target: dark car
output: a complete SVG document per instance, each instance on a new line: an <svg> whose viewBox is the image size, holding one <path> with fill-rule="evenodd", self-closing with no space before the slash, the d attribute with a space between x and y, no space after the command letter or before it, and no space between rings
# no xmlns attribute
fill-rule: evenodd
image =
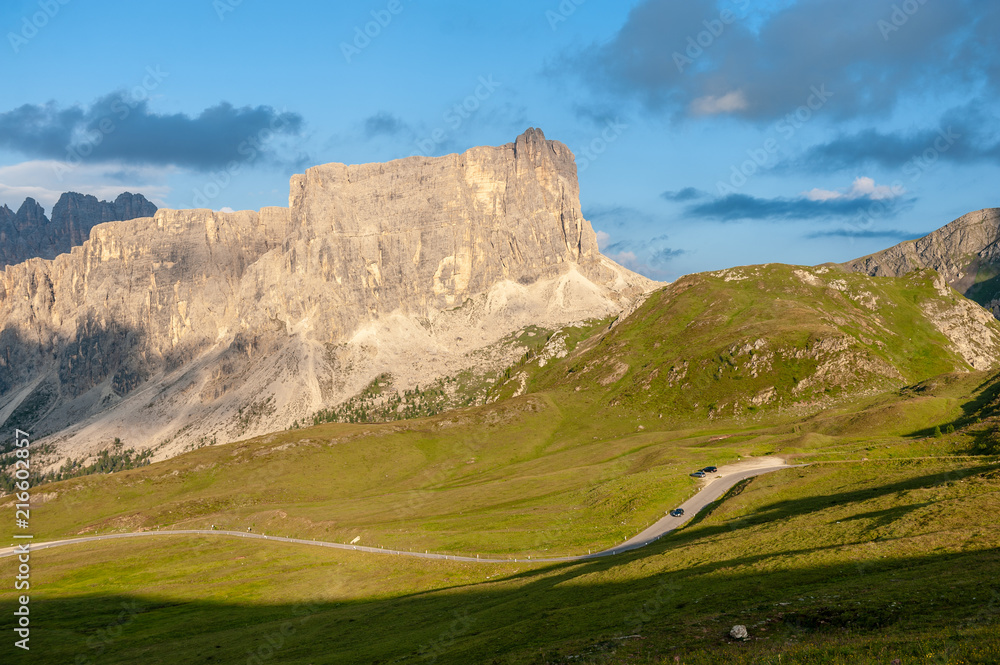
<svg viewBox="0 0 1000 665"><path fill-rule="evenodd" d="M717 467L713 466L708 466L701 470L707 473L715 473L718 471Z"/></svg>
<svg viewBox="0 0 1000 665"><path fill-rule="evenodd" d="M684 515L684 510L680 508L676 508L678 509L671 510L669 514L672 517L679 517Z"/></svg>
<svg viewBox="0 0 1000 665"><path fill-rule="evenodd" d="M705 473L705 472L700 470L690 474L690 476L698 478L704 478L706 474Z"/></svg>

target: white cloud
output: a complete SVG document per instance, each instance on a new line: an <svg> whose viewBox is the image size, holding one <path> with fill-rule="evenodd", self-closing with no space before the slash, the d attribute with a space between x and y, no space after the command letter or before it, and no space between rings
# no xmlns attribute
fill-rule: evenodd
<svg viewBox="0 0 1000 665"><path fill-rule="evenodd" d="M743 92L741 91L735 91L719 96L705 96L693 100L691 104L691 109L694 114L699 115L715 115L745 110L747 109L749 105Z"/></svg>
<svg viewBox="0 0 1000 665"><path fill-rule="evenodd" d="M897 190L890 186L884 185L876 185L874 179L866 177L860 177L855 180L852 187L851 194L853 198L857 198L866 197L874 200L891 199L903 194L905 191L901 186Z"/></svg>
<svg viewBox="0 0 1000 665"><path fill-rule="evenodd" d="M883 200L896 198L906 193L905 189L900 186L878 185L871 177L859 177L853 182L851 187L843 190L827 190L816 188L803 194L808 199L814 201L851 200L866 198L873 200Z"/></svg>
<svg viewBox="0 0 1000 665"><path fill-rule="evenodd" d="M599 247L602 251L607 246L611 236L607 233L598 229L596 232L597 242Z"/></svg>
<svg viewBox="0 0 1000 665"><path fill-rule="evenodd" d="M634 252L630 251L624 251L614 254L607 255L614 261L626 267L635 266L639 264L638 258Z"/></svg>
<svg viewBox="0 0 1000 665"><path fill-rule="evenodd" d="M128 167L112 164L82 164L72 167L56 160L35 160L0 167L0 205L5 203L16 210L27 197L35 198L49 213L62 193L72 191L93 195L102 200L112 200L124 191L142 194L161 207L172 189L165 182L168 175L174 171L174 167Z"/></svg>
<svg viewBox="0 0 1000 665"><path fill-rule="evenodd" d="M840 192L828 190L823 190L817 188L803 194L810 200L815 201L829 201L844 198L844 194Z"/></svg>
<svg viewBox="0 0 1000 665"><path fill-rule="evenodd" d="M633 251L624 251L606 255L620 265L628 269L648 276L652 269L637 257Z"/></svg>

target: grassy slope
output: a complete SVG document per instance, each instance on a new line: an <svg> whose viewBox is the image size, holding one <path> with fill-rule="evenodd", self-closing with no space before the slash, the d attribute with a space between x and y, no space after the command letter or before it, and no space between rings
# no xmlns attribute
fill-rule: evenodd
<svg viewBox="0 0 1000 665"><path fill-rule="evenodd" d="M614 413L620 406L635 412L669 417L673 421L735 419L742 422L762 411L792 410L796 418L817 405L829 406L834 398L895 388L947 372L968 369L964 361L948 350L951 346L921 311L924 304L959 299L957 294L941 297L933 287L934 272L915 273L902 279L888 279L779 265L766 265L686 277L656 293L622 325L562 361L533 371L531 391L598 391ZM771 389L775 392L768 401L759 399ZM621 375L625 374L607 386L601 384ZM836 342L844 349L829 351Z"/></svg>
<svg viewBox="0 0 1000 665"><path fill-rule="evenodd" d="M617 544L659 517L664 509L689 496L696 486L686 472L709 463L722 463L740 456L790 452L806 460L951 453L971 438L961 432L941 439L900 437L961 420L976 401L961 396L986 378L980 374L954 378L917 393L870 398L867 403L844 406L799 422L738 428L730 424L705 430L657 431L658 418L638 432L634 416L587 421L578 417L586 396L572 395L577 404L557 404L542 394L426 420L394 425L326 425L229 446L211 447L141 469L108 476L84 477L36 488L36 495L46 500L32 511L39 538L153 528L223 528L346 542L360 536L364 544L455 553L557 554L578 553Z"/></svg>
<svg viewBox="0 0 1000 665"><path fill-rule="evenodd" d="M913 383L963 365L917 312L921 300L936 297L926 275L898 281L845 276L848 293L866 290L897 304L876 316L864 313L840 292L805 285L786 267L762 267L754 279L726 283L723 277L701 276L679 292L656 296L624 324L583 343L565 359L523 364L536 394L423 420L381 425L326 425L203 450L135 471L38 487L32 516L38 537L162 527L222 527L346 542L360 535L364 544L460 553L558 554L605 547L630 536L694 490L688 469L752 454L793 453L803 460L883 459L876 463L812 467L792 491L771 478L756 480L738 500L758 496L757 514L781 518L760 523L725 519L727 506L677 536L621 562L559 567L514 576L514 565L477 568L390 559L362 559L346 554L218 542L176 545L135 543L125 564L117 563L118 544L38 554L42 588L62 632L51 639L68 649L99 630L105 617L78 617L83 606L112 608L119 596L138 597L152 609L133 623L150 622L137 637L114 643L128 654L110 662L156 657L158 641L179 639L195 662L232 662L232 649L259 640L264 633L248 625L278 625L302 599L316 599L320 607L286 662L366 662L411 653L422 644L451 644L439 662L524 662L547 662L536 650L558 648L590 658L614 648L620 655L641 646L638 640L606 640L652 597L659 619L643 623L653 646L696 647L698 634L719 649L718 630L741 612L772 619L782 611L747 598L778 588L783 598L857 593L846 571L869 555L862 545L843 546L845 520L861 528L877 517L893 530L905 497L884 470L897 468L893 458L951 454L968 446L980 418L995 406L996 380L985 374L943 375L912 388L863 397L820 398L827 408L785 402L708 419L682 417L685 401L760 390L741 359L710 351L765 337L774 348L802 343L806 351L825 337L857 334L865 357L889 361ZM967 507L953 519L941 510L951 540L938 544L930 521L899 533L897 568L921 570L939 586L958 579L952 565L994 575L993 532L978 515L993 509L991 491L953 498ZM863 630L845 650L900 641L917 650L916 629L941 639L965 625L944 618L970 609L954 597L944 606L920 605L948 630L894 620L885 638ZM681 360L712 362L724 371L704 387L656 382ZM921 487L958 467L979 475L978 462L956 460L897 467ZM685 579L672 608L649 594L663 580ZM846 639L840 632L803 631L809 650ZM477 627L450 636L464 622L450 613L483 607ZM837 505L857 504L857 519L822 504L823 495L845 494ZM687 325L684 307L692 317L727 313L727 320L704 326ZM972 524L987 535L968 548L956 533ZM177 625L206 620L204 631L173 638ZM614 373L618 362L630 365L619 381L603 385L594 379ZM928 438L935 425L958 425L955 435ZM867 588L880 589L897 571L867 578ZM858 391L895 385L859 376ZM871 332L879 327L898 331L879 347ZM854 621L836 602L833 624ZM823 627L831 621L805 617L794 625ZM197 660L218 644L225 657ZM806 541L824 542L798 554L792 551ZM359 625L381 637L363 642ZM809 510L772 509L785 501ZM920 591L915 578L900 598ZM914 514L940 500L920 500ZM768 297L768 289L782 291L789 299ZM353 657L319 658L329 652Z"/></svg>
<svg viewBox="0 0 1000 665"><path fill-rule="evenodd" d="M513 564L473 566L232 541L180 540L174 542L92 545L34 555L35 650L51 663L73 662L80 653L102 663L241 663L278 636L285 621L293 628L272 661L294 663L426 662L451 663L665 663L678 654L684 663L887 663L895 657L906 663L996 663L1000 657L1000 641L995 636L1000 610L1000 527L980 515L1000 511L1000 470L981 461L889 460L862 464L823 464L755 479L716 506L716 510L649 549L611 561L534 568ZM120 635L103 643L122 611L121 603L135 601L137 614L126 616ZM725 635L736 623L747 625L754 640L734 645ZM12 593L0 592L0 611L10 614ZM0 561L0 576L12 576L13 563Z"/></svg>
<svg viewBox="0 0 1000 665"><path fill-rule="evenodd" d="M608 547L635 534L695 490L687 471L740 456L782 452L818 459L822 456L880 456L866 439L899 436L961 418L963 396L971 393L984 375L960 375L908 393L839 400L833 408L768 406L735 418L678 417L681 400L720 401L722 392L755 391L775 378L765 371L755 378L715 350L767 337L773 348L799 340L806 346L854 328L897 330L916 346L870 342L862 351L886 356L914 381L960 364L929 324L917 316L918 303L937 296L926 274L895 281L847 274L841 291L805 284L789 266L742 269L752 278L736 281L710 275L695 276L657 295L623 324L585 341L570 339L571 355L542 364L526 362L518 372L531 368L536 394L422 420L380 425L330 425L279 433L245 443L202 449L157 465L108 477L88 477L38 488L47 501L35 509L40 537L155 528L253 528L259 532L346 542L360 536L364 544L438 552L525 555L578 553ZM704 389L661 381L682 355L693 367L701 356L727 369ZM617 382L604 385L594 379L623 360L631 367ZM883 305L875 314L843 294L873 293ZM705 318L704 307L730 318L730 325L694 326ZM939 441L913 443L909 454L939 449Z"/></svg>

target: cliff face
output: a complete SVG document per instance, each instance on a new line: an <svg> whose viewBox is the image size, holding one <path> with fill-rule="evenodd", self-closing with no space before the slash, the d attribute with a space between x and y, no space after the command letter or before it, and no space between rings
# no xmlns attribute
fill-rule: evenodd
<svg viewBox="0 0 1000 665"><path fill-rule="evenodd" d="M99 201L95 197L74 193L64 193L53 208L51 220L46 217L44 210L34 199L28 197L16 214L6 206L0 207L0 267L16 264L36 257L50 259L82 244L88 237L91 229L98 224L111 221L129 220L142 217L151 217L158 209L141 195L125 192L113 202Z"/></svg>
<svg viewBox="0 0 1000 665"><path fill-rule="evenodd" d="M954 289L992 311L995 316L1000 317L1000 249L997 242L1000 237L1000 209L984 209L964 216L921 239L905 242L881 252L844 264L845 269L874 276L900 276L922 268L930 268L939 272Z"/></svg>
<svg viewBox="0 0 1000 665"><path fill-rule="evenodd" d="M335 342L357 323L391 313L419 315L462 305L470 296L487 292L497 283L510 282L525 286L565 274L572 266L597 283L606 283L623 273L599 255L595 234L581 214L574 156L562 143L546 141L540 130L530 130L514 143L497 148L476 148L464 154L431 159L414 157L386 164L351 166L332 164L316 167L291 180L291 230L283 252L284 292L277 298L261 300L271 308L293 307L292 316L303 318L318 305L324 320L337 324L328 328L328 341ZM337 295L312 293L311 283L337 284ZM646 284L643 278L629 277L636 285ZM288 312L271 311L268 316L286 316Z"/></svg>
<svg viewBox="0 0 1000 665"><path fill-rule="evenodd" d="M97 225L83 245L50 261L35 259L7 268L0 277L0 422L43 429L63 452L79 455L119 436L130 445L159 447L161 457L207 441L221 442L283 428L354 395L380 373L391 372L400 388L428 383L482 362L483 353L513 331L532 324L551 327L619 312L656 285L599 255L594 231L581 215L574 157L567 148L532 129L511 144L432 159L415 157L384 164L319 166L291 179L290 207L226 214L204 210L158 211L154 217ZM514 360L494 353L492 363Z"/></svg>

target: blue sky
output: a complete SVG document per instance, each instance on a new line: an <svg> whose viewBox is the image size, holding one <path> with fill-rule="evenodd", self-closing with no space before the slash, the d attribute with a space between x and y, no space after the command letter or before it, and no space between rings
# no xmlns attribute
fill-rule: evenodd
<svg viewBox="0 0 1000 665"><path fill-rule="evenodd" d="M926 233L969 211L1000 205L996 191L1000 149L996 109L1000 76L1000 4L992 0L618 0L510 0L504 3L398 0L277 3L258 0L183 0L159 1L8 0L0 6L0 68L6 93L0 101L0 202L16 208L29 195L49 209L60 191L75 190L108 198L125 189L143 192L163 207L255 208L287 204L289 176L309 166L329 162L361 163L507 143L531 125L566 144L578 155L584 213L593 223L607 254L653 277L670 280L689 272L760 262L813 263L847 260Z"/></svg>

